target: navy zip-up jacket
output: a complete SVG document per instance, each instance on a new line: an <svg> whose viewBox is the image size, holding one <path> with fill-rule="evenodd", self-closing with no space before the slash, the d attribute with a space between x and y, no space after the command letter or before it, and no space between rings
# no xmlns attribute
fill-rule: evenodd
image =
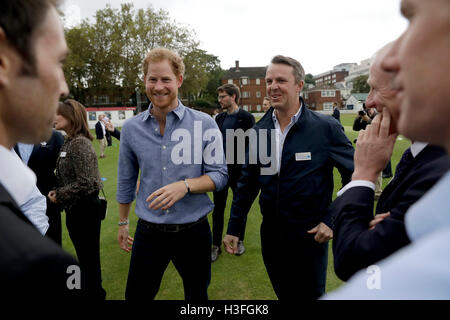
<svg viewBox="0 0 450 320"><path fill-rule="evenodd" d="M243 166L232 205L227 233L236 236L241 234L246 216L256 195L260 189L259 203L264 220L284 223L295 224L297 230L306 231L316 226L321 222L332 228L331 214L329 207L332 201L332 194L334 189L333 176L333 167L339 170L342 180L342 186L350 182L354 167L353 162L354 149L344 132L342 125L332 117L315 112L307 108L301 97L302 107L300 116L288 133L284 143L282 152L280 172L272 175L261 175L261 168L270 167L270 163L262 166L259 156L256 164L249 164L249 151L246 152L246 162ZM272 117L273 108L253 127L257 131L258 143L254 145L259 155L260 150L259 132L263 129L267 129L267 152L270 156L271 144L270 130L275 129ZM310 161L306 156L310 153Z"/></svg>

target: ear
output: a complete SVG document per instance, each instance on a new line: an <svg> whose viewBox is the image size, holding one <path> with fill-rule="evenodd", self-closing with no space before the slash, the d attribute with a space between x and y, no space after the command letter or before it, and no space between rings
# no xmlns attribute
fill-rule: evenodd
<svg viewBox="0 0 450 320"><path fill-rule="evenodd" d="M299 89L298 93L300 93L302 90L304 85L304 81L302 80L296 85L298 85L298 89Z"/></svg>
<svg viewBox="0 0 450 320"><path fill-rule="evenodd" d="M8 79L7 75L10 67L10 57L11 49L9 44L8 44L4 30L0 27L0 87L2 87L7 83Z"/></svg>
<svg viewBox="0 0 450 320"><path fill-rule="evenodd" d="M180 74L177 78L177 87L180 88L183 82L183 75Z"/></svg>

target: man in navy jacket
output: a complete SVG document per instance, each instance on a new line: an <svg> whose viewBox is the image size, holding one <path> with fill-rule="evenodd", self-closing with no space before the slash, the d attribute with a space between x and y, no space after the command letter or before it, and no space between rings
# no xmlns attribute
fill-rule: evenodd
<svg viewBox="0 0 450 320"><path fill-rule="evenodd" d="M394 75L382 70L381 63L382 53L390 47L385 47L376 57L371 67L368 82L371 88L366 101L366 108L376 108L378 112L390 118L390 128L382 128L380 119L374 120L358 138L355 156L355 171L352 178L352 182L339 192L339 196L333 204L332 209L335 219L333 247L335 272L340 279L346 281L355 273L361 269L369 267L410 243L405 227L404 221L405 215L410 206L420 199L450 168L450 161L447 154L443 148L415 141L406 151L396 169L395 176L382 192L377 204L375 219L373 215L374 202L373 179L377 177L385 167L391 156L397 135L397 120L401 112L396 96L398 91L390 86Z"/></svg>
<svg viewBox="0 0 450 320"><path fill-rule="evenodd" d="M299 96L304 84L304 70L299 62L289 57L275 56L266 71L266 84L272 107L254 127L258 141L251 144L233 200L227 234L224 239L225 248L230 253L235 253L237 249L238 237L242 230L246 216L252 204L254 192L260 190L259 202L263 219L261 227L261 243L263 260L275 292L279 299L316 299L325 292L328 249L328 240L332 239L331 218L328 208L332 201L333 185L333 167L337 168L341 174L343 186L350 180L353 169L353 148L340 123L328 116L309 110L303 100ZM258 161L252 165L252 147L257 149Z"/></svg>

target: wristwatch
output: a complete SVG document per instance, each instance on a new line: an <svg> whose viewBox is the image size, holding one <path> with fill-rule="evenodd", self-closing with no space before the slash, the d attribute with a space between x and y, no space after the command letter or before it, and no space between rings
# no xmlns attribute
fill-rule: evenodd
<svg viewBox="0 0 450 320"><path fill-rule="evenodd" d="M191 195L191 191L188 183L186 179L184 179L184 183L187 189L189 195L190 193Z"/></svg>

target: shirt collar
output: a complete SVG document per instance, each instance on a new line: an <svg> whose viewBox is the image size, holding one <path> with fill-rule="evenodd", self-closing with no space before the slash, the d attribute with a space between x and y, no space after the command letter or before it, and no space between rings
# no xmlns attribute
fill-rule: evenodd
<svg viewBox="0 0 450 320"><path fill-rule="evenodd" d="M303 102L301 100L300 102L300 107L296 114L293 116L292 116L290 124L291 123L296 123L298 120L301 114L301 111L303 106ZM274 123L277 123L278 121L276 117L276 108L272 113L272 119Z"/></svg>
<svg viewBox="0 0 450 320"><path fill-rule="evenodd" d="M417 142L413 142L410 148L412 154L414 158L429 144L427 143L421 142L415 141Z"/></svg>
<svg viewBox="0 0 450 320"><path fill-rule="evenodd" d="M9 150L0 145L0 183L2 184L19 206L26 202L30 193L33 191L33 188L36 183L36 177L33 171L27 167L13 150Z"/></svg>
<svg viewBox="0 0 450 320"><path fill-rule="evenodd" d="M179 99L178 102L178 107L171 111L172 112L181 120L183 119L185 111L185 107ZM150 113L150 111L153 107L153 105L154 104L150 103L148 108L144 113L144 117L143 115L142 121L146 121L149 117L152 117Z"/></svg>

